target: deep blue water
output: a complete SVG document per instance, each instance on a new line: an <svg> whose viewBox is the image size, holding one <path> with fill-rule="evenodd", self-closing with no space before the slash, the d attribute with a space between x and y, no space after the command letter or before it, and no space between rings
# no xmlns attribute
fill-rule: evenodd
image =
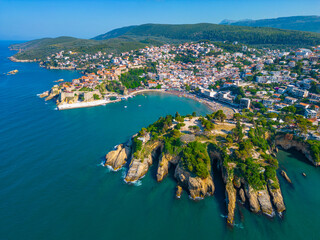
<svg viewBox="0 0 320 240"><path fill-rule="evenodd" d="M0 75L0 235L0 239L167 239L320 239L318 227L320 223L320 171L302 160L302 155L280 151L278 155L281 167L286 169L293 182L293 187L280 179L287 210L283 221L279 218L269 219L264 216L251 214L246 208L239 208L244 218L237 211L236 228L227 229L223 216L225 212L224 193L220 178L215 176L216 191L215 195L199 202L190 201L185 193L180 201L174 198L175 188L175 180L170 176L161 183L157 183L154 176L154 166L140 182L139 186L126 185L123 180L123 170L115 173L100 165L104 155L117 144L126 140L141 128L155 121L158 117L178 111L183 114L191 113L196 110L199 114L209 113L207 107L192 100L164 94L151 94L136 97L127 101L91 108L56 111L54 103L38 98L37 94L49 89L57 79L71 80L81 75L75 71L48 70L40 68L36 63L13 63L6 58L14 53L7 49L10 42L0 42L0 74L17 68L20 73L10 76ZM301 172L307 172L307 178L302 177Z"/></svg>

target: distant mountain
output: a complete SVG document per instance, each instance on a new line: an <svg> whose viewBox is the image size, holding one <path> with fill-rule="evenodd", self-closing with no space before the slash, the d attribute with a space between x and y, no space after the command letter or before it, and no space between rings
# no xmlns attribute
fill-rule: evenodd
<svg viewBox="0 0 320 240"><path fill-rule="evenodd" d="M19 59L43 59L47 56L62 50L70 50L83 53L91 53L99 51L112 52L122 52L137 49L149 45L160 45L166 43L181 43L189 41L200 41L207 40L215 42L222 41L232 42L237 41L244 44L265 46L266 45L275 45L297 47L306 47L320 44L320 34L318 33L276 29L274 28L211 24L209 23L201 23L197 24L183 24L179 25L169 24L145 24L137 26L132 26L116 29L88 40L89 39L79 39L70 37L50 38L45 38L11 46L15 49L22 51L14 56Z"/></svg>
<svg viewBox="0 0 320 240"><path fill-rule="evenodd" d="M286 30L275 29L273 28L249 27L243 26L223 25L204 23L198 24L183 24L179 25L167 24L146 24L118 29L112 31L122 32L123 34L117 37L124 37L139 40L148 38L166 42L177 41L197 41L201 40L220 41L236 41L248 44L252 44L256 45L261 44L296 45L312 45L319 44L320 34ZM109 36L110 32L94 38L105 39L101 36Z"/></svg>
<svg viewBox="0 0 320 240"><path fill-rule="evenodd" d="M275 28L292 30L307 31L320 33L320 16L294 16L290 17L283 17L270 19L252 20L242 20L238 21L230 20L224 20L219 24L226 25L249 26L254 27L268 27Z"/></svg>
<svg viewBox="0 0 320 240"><path fill-rule="evenodd" d="M240 21L236 20L225 19L221 21L220 24L225 25L230 25L237 22L244 21L253 21L251 19L247 19L239 20Z"/></svg>
<svg viewBox="0 0 320 240"><path fill-rule="evenodd" d="M106 39L115 38L120 36L124 34L130 30L136 27L137 26L128 26L126 27L118 28L108 32L104 34L102 34L91 39L98 40L102 40Z"/></svg>
<svg viewBox="0 0 320 240"><path fill-rule="evenodd" d="M69 51L70 50L77 52L84 53L95 53L99 51L110 53L119 53L136 49L143 48L148 43L139 42L131 39L121 38L116 38L108 39L101 41L86 39L81 39L70 37L59 37L57 38L46 38L34 40L23 43L11 45L10 48L13 50L17 50L20 52L16 54L15 53L14 57L21 60L34 60L32 59L44 60L46 57L63 50Z"/></svg>

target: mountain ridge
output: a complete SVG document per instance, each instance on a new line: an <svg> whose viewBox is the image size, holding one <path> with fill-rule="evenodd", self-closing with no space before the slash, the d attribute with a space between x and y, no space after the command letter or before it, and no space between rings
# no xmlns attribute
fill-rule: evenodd
<svg viewBox="0 0 320 240"><path fill-rule="evenodd" d="M268 46L299 47L308 47L320 44L320 34L318 33L279 29L266 27L254 27L205 23L199 23L195 24L146 24L130 26L119 28L113 30L89 39L81 39L70 37L46 38L34 40L19 44L12 45L11 48L20 52L15 55L16 59L25 60L33 59L42 60L51 55L62 50L70 51L75 51L81 53L93 53L98 51L119 53L120 52L134 50L141 48L147 45L178 44L185 42L209 41L214 42L219 42L226 41L230 43L237 42L254 46Z"/></svg>
<svg viewBox="0 0 320 240"><path fill-rule="evenodd" d="M221 25L233 25L240 26L263 27L267 27L283 29L291 30L306 31L315 32L320 33L320 16L314 15L311 15L307 16L293 16L285 17L271 18L254 20L250 19L238 20L232 20L226 19L220 22Z"/></svg>

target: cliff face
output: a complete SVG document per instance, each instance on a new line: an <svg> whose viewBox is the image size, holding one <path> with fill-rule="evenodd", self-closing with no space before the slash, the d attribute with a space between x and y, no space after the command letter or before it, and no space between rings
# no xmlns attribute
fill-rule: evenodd
<svg viewBox="0 0 320 240"><path fill-rule="evenodd" d="M179 157L177 156L173 156L169 154L167 154L163 152L160 156L159 159L158 167L157 172L157 181L159 182L163 180L163 179L168 173L170 165L172 164L176 165L178 163L179 159Z"/></svg>
<svg viewBox="0 0 320 240"><path fill-rule="evenodd" d="M119 144L115 150L109 152L106 156L105 166L110 166L113 170L117 170L121 168L127 161L130 155L131 151L131 147L127 145L123 144Z"/></svg>
<svg viewBox="0 0 320 240"><path fill-rule="evenodd" d="M262 212L267 215L272 216L274 215L272 205L270 200L270 196L267 189L263 189L258 191L258 201L260 205Z"/></svg>
<svg viewBox="0 0 320 240"><path fill-rule="evenodd" d="M190 173L186 171L178 164L175 171L174 175L177 180L179 184L189 191L190 195L191 198L195 200L195 199L199 199L203 198L208 195L213 195L215 187L211 176L209 175L207 178L203 179L199 177L192 177Z"/></svg>
<svg viewBox="0 0 320 240"><path fill-rule="evenodd" d="M134 182L138 180L144 176L147 172L149 168L150 165L152 165L154 152L158 147L162 147L160 142L154 142L148 146L150 153L145 156L142 158L137 158L133 157L129 166L128 172L127 173L125 179L126 182Z"/></svg>
<svg viewBox="0 0 320 240"><path fill-rule="evenodd" d="M234 215L236 204L236 190L234 187L232 182L230 180L226 185L226 192L225 192L227 204L227 208L228 212L227 221L228 224L233 225L234 221Z"/></svg>
<svg viewBox="0 0 320 240"><path fill-rule="evenodd" d="M247 184L245 184L245 191L248 201L249 201L250 209L252 212L257 213L260 211L260 205L258 199L258 195L256 191L250 186Z"/></svg>
<svg viewBox="0 0 320 240"><path fill-rule="evenodd" d="M129 169L126 175L125 180L127 182L134 182L138 180L144 176L147 172L149 167L152 163L152 157L150 156L147 158L142 159L132 158L130 165L129 164Z"/></svg>
<svg viewBox="0 0 320 240"><path fill-rule="evenodd" d="M237 198L241 199L242 203L248 202L250 210L255 213L261 212L270 216L274 216L274 208L279 214L286 210L279 185L279 181L276 176L276 168L258 151L254 148L248 153L253 158L248 160L247 155L241 156L237 148L232 145L225 146L216 144L208 143L199 148L203 152L209 151L210 162L207 154L206 165L191 165L196 168L206 166L209 174L204 175L195 171L189 171L192 167L185 168L184 154L195 154L195 159L199 160L196 152L190 153L192 148L186 145L176 155L167 153L164 149L166 138L157 138L158 140L151 139L151 134L142 131L139 136L143 134L143 140L132 137L134 145L128 144L120 144L117 148L106 155L106 160L105 165L111 167L115 170L120 169L130 158L130 164L125 177L125 182L134 182L140 179L146 174L156 157L159 158L156 176L158 182L162 181L168 174L170 167L175 166L174 176L177 181L176 197L180 198L183 189L187 191L191 199L196 200L201 199L209 195L213 195L215 188L212 173L212 167L216 167L221 173L225 186L225 193L226 205L228 214L227 219L228 224L233 225ZM286 149L293 147L301 151L307 156L311 157L307 144L302 142L294 141L289 137L282 136L275 139L275 144L281 146ZM257 177L262 180L255 184ZM266 151L267 156L271 154L270 151ZM204 179L198 176L209 176ZM272 170L267 172L269 166Z"/></svg>
<svg viewBox="0 0 320 240"><path fill-rule="evenodd" d="M213 152L210 152L210 157L217 160L219 168L220 168L223 180L225 184L225 193L227 208L227 223L231 225L233 225L234 221L234 215L236 204L236 190L234 186L234 176L229 174L227 167L223 165L223 160L219 152L215 151L211 151Z"/></svg>
<svg viewBox="0 0 320 240"><path fill-rule="evenodd" d="M277 136L275 140L275 144L280 146L284 149L287 150L291 148L293 148L303 153L308 160L314 165L316 166L320 166L320 162L316 162L312 157L310 152L308 144L304 143L305 142L298 141L294 139L292 134L287 134L285 135Z"/></svg>
<svg viewBox="0 0 320 240"><path fill-rule="evenodd" d="M282 193L280 188L276 189L272 188L271 185L270 180L268 183L268 188L270 195L272 199L273 204L275 207L278 213L281 213L286 210L286 208L284 204ZM278 183L278 178L277 181Z"/></svg>

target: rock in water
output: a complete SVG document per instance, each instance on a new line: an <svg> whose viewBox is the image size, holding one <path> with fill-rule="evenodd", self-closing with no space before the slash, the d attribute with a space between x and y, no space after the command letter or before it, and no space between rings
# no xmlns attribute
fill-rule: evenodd
<svg viewBox="0 0 320 240"><path fill-rule="evenodd" d="M171 155L163 153L162 153L159 158L159 160L157 172L157 180L158 182L162 181L164 177L168 174L168 171L170 166L170 162L168 162L172 159Z"/></svg>
<svg viewBox="0 0 320 240"><path fill-rule="evenodd" d="M144 176L147 172L149 167L149 163L151 165L152 162L151 157L152 159L151 154L149 158L141 159L139 159L133 158L129 166L129 169L125 178L125 181L128 182L134 182L138 180Z"/></svg>
<svg viewBox="0 0 320 240"><path fill-rule="evenodd" d="M285 179L287 182L292 183L291 179L288 177L287 173L283 170L281 170L281 174Z"/></svg>
<svg viewBox="0 0 320 240"><path fill-rule="evenodd" d="M123 144L119 144L115 150L109 152L106 156L105 166L109 166L116 170L120 169L126 162L129 156L130 156L131 149L132 148Z"/></svg>
<svg viewBox="0 0 320 240"><path fill-rule="evenodd" d="M260 205L258 201L258 198L257 193L252 187L247 184L246 184L245 188L245 192L249 202L251 212L258 213L260 210Z"/></svg>
<svg viewBox="0 0 320 240"><path fill-rule="evenodd" d="M128 157L129 157L131 152L131 148L126 146L124 147L123 147L119 154L117 158L114 162L112 166L114 170L117 170L121 168L127 161Z"/></svg>
<svg viewBox="0 0 320 240"><path fill-rule="evenodd" d="M233 225L234 221L234 215L236 200L236 190L234 187L232 182L230 180L226 185L226 198L228 214L227 219L227 223L231 225Z"/></svg>
<svg viewBox="0 0 320 240"><path fill-rule="evenodd" d="M258 193L258 201L260 205L261 209L263 213L269 216L272 216L273 214L273 210L272 205L270 199L269 193L268 193L267 189L263 189L265 190L259 190Z"/></svg>
<svg viewBox="0 0 320 240"><path fill-rule="evenodd" d="M269 186L269 191L272 198L272 201L274 205L275 206L278 213L281 213L286 210L283 200L283 196L282 196L280 188L276 189L271 189Z"/></svg>
<svg viewBox="0 0 320 240"><path fill-rule="evenodd" d="M158 182L162 181L164 177L168 174L169 168L171 164L177 164L179 160L178 156L173 156L169 154L162 152L159 158L159 162L157 172L157 180Z"/></svg>
<svg viewBox="0 0 320 240"><path fill-rule="evenodd" d="M245 196L244 190L241 188L239 191L239 195L242 203L244 204L246 199Z"/></svg>
<svg viewBox="0 0 320 240"><path fill-rule="evenodd" d="M120 145L117 146L115 150L111 151L107 154L105 158L106 158L105 164L103 165L108 166L112 166L114 162L117 158L119 154L123 147L121 143Z"/></svg>
<svg viewBox="0 0 320 240"><path fill-rule="evenodd" d="M177 185L176 194L176 198L179 199L181 198L182 192L183 190L181 186Z"/></svg>
<svg viewBox="0 0 320 240"><path fill-rule="evenodd" d="M125 180L127 182L134 182L138 180L144 176L147 172L149 168L150 165L152 165L153 159L154 154L156 149L161 146L160 142L153 142L155 143L150 143L150 145L148 145L148 154L144 155L145 156L141 159L133 157L129 166L129 169L126 175ZM145 145L144 148L146 147Z"/></svg>
<svg viewBox="0 0 320 240"><path fill-rule="evenodd" d="M199 177L191 177L190 173L182 169L182 168L179 163L176 168L174 176L178 180L179 184L189 191L190 195L191 198L195 200L195 199L199 199L203 198L207 195L213 195L214 191L214 184L211 176L209 175L207 178L203 179Z"/></svg>

